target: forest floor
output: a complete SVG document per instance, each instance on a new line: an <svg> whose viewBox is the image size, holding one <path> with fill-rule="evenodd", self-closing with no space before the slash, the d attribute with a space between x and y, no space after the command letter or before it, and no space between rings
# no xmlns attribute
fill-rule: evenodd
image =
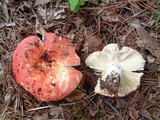
<svg viewBox="0 0 160 120"><path fill-rule="evenodd" d="M77 120L160 120L160 54L160 3L156 0L94 0L86 0L85 5L81 7L77 13L72 12L69 8L69 6L66 1L60 0L43 0L45 1L37 0L1 0L0 3L0 120L52 120L56 119ZM44 102L36 100L34 97L16 84L12 71L12 55L18 43L25 38L31 35L35 35L39 29L39 25L47 32L52 32L67 38L75 45L75 49L81 60L81 64L77 69L83 73L83 77L82 81L75 91L64 99L56 102ZM110 43L116 43L122 46L128 46L138 51L144 58L146 62L140 87L132 93L122 98L110 98L94 93L94 88L98 78L91 69L86 66L84 62L87 56L94 51L102 50L105 45Z"/></svg>

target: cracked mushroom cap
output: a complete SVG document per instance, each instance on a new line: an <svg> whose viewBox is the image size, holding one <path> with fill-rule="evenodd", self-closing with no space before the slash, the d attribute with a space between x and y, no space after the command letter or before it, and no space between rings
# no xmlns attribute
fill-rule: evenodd
<svg viewBox="0 0 160 120"><path fill-rule="evenodd" d="M67 96L68 95L77 87L80 82L82 78L82 73L79 71L73 68L72 66L76 66L80 65L80 60L78 56L76 54L74 48L68 41L66 38L63 38L53 33L46 33L45 36L45 40L44 42L40 41L38 37L36 36L31 36L26 38L19 43L16 49L13 54L12 64L13 72L14 75L17 83L39 100L46 101L55 101L60 100Z"/></svg>
<svg viewBox="0 0 160 120"><path fill-rule="evenodd" d="M98 51L91 54L87 57L85 62L87 66L88 66L93 69L100 74L101 77L98 80L97 84L95 88L95 92L105 96L114 97L122 97L136 90L140 85L140 79L143 74L143 73L139 72L142 71L144 69L145 61L141 55L140 53L139 53L135 50L129 47L125 47L125 46L120 49L119 48L117 44L109 44L105 46L102 51Z"/></svg>

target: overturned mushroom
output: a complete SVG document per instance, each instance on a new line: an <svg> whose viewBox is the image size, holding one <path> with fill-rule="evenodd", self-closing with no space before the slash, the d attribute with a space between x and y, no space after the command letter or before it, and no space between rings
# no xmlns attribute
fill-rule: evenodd
<svg viewBox="0 0 160 120"><path fill-rule="evenodd" d="M71 66L75 66L80 65L80 60L78 56L76 54L74 50L74 47L70 44L66 38L63 38L53 33L46 33L45 35L45 39L43 42L36 36L31 36L26 38L19 43L16 49L13 54L13 63L12 61L13 72L17 83L30 93L36 98L43 101L55 101L60 100L67 96L68 95L77 87L80 82L82 78L82 73Z"/></svg>
<svg viewBox="0 0 160 120"><path fill-rule="evenodd" d="M129 47L123 47L120 50L117 44L107 44L102 51L98 51L93 53L88 56L85 62L87 66L88 66L93 69L97 72L100 73L100 77L98 80L98 82L95 88L95 92L100 94L103 95L113 97L122 97L136 90L140 85L140 79L143 74L143 73L139 72L142 71L144 68L145 61L143 58L140 53L139 53L135 50Z"/></svg>

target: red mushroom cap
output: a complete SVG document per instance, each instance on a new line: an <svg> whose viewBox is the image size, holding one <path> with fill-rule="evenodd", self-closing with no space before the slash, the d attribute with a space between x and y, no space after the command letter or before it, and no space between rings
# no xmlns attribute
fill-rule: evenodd
<svg viewBox="0 0 160 120"><path fill-rule="evenodd" d="M17 83L30 93L36 98L43 101L55 101L60 100L67 96L68 95L77 87L80 82L82 78L82 73L70 66L73 66L80 65L80 60L78 56L76 54L74 50L74 47L70 44L66 38L63 38L53 33L46 33L45 36L45 40L44 42L40 41L38 37L36 36L31 36L26 38L19 43L16 49L13 54L13 64L12 62L13 72Z"/></svg>

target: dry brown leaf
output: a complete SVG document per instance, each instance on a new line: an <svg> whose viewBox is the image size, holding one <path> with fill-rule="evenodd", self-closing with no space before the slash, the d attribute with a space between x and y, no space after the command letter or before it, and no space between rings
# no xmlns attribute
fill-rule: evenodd
<svg viewBox="0 0 160 120"><path fill-rule="evenodd" d="M36 18L36 23L35 28L36 26L35 32L41 35L42 35L42 40L43 42L45 38L44 37L46 36L43 36L47 33L46 32L40 23L37 17Z"/></svg>
<svg viewBox="0 0 160 120"><path fill-rule="evenodd" d="M111 23L114 22L119 22L120 21L118 15L113 11L115 10L110 11L106 10L104 10L100 15L103 21L106 21Z"/></svg>
<svg viewBox="0 0 160 120"><path fill-rule="evenodd" d="M9 16L8 7L6 3L6 1L2 1L1 4L2 4L1 8L2 6L2 10L5 16L4 17L6 23L10 22L9 21Z"/></svg>
<svg viewBox="0 0 160 120"><path fill-rule="evenodd" d="M38 7L37 9L38 11L38 15L42 17L43 20L46 20L48 15L46 11L47 10L42 7ZM45 21L45 23L46 23L46 22Z"/></svg>
<svg viewBox="0 0 160 120"><path fill-rule="evenodd" d="M48 117L48 113L42 113L41 115L37 115L35 114L33 118L33 120L48 120L49 118Z"/></svg>
<svg viewBox="0 0 160 120"><path fill-rule="evenodd" d="M102 2L107 3L114 2L114 3L118 1L119 0L101 0Z"/></svg>
<svg viewBox="0 0 160 120"><path fill-rule="evenodd" d="M93 117L95 117L95 116L98 111L92 108L89 108L89 115Z"/></svg>
<svg viewBox="0 0 160 120"><path fill-rule="evenodd" d="M64 8L60 8L53 11L53 19L57 20L62 19L63 19L67 16L62 14L66 11L65 10Z"/></svg>
<svg viewBox="0 0 160 120"><path fill-rule="evenodd" d="M154 63L156 59L152 56L151 55L147 55L147 61L150 63Z"/></svg>
<svg viewBox="0 0 160 120"><path fill-rule="evenodd" d="M16 0L4 0L5 2L8 6L12 6L15 1Z"/></svg>
<svg viewBox="0 0 160 120"><path fill-rule="evenodd" d="M68 39L73 40L75 38L75 34L68 34L67 37Z"/></svg>
<svg viewBox="0 0 160 120"><path fill-rule="evenodd" d="M146 109L142 111L141 114L143 117L147 118L147 120L153 120L153 117L152 119L150 112L149 114L148 109L147 111Z"/></svg>
<svg viewBox="0 0 160 120"><path fill-rule="evenodd" d="M52 10L46 10L48 9L41 7L36 8L38 9L38 15L41 16L44 21L45 25L46 23L47 25L48 21L54 20L52 19L57 20L66 18L66 15L64 15L65 11L65 9L63 8L59 8Z"/></svg>
<svg viewBox="0 0 160 120"><path fill-rule="evenodd" d="M140 2L142 0L128 0L128 2Z"/></svg>
<svg viewBox="0 0 160 120"><path fill-rule="evenodd" d="M129 107L129 115L133 120L137 120L139 116L138 113L140 112L136 110L134 106L130 106L132 107Z"/></svg>
<svg viewBox="0 0 160 120"><path fill-rule="evenodd" d="M96 51L100 49L100 47L103 47L102 44L103 41L100 37L96 35L92 36L88 35L87 38L87 39L84 44L84 49L81 51L87 52L85 53L92 52Z"/></svg>
<svg viewBox="0 0 160 120"><path fill-rule="evenodd" d="M3 60L9 57L10 57L9 52L0 45L0 60Z"/></svg>
<svg viewBox="0 0 160 120"><path fill-rule="evenodd" d="M0 79L1 77L4 73L1 62L0 65Z"/></svg>
<svg viewBox="0 0 160 120"><path fill-rule="evenodd" d="M0 29L4 27L15 27L16 25L16 23L14 22L11 22L7 23L0 23Z"/></svg>
<svg viewBox="0 0 160 120"><path fill-rule="evenodd" d="M128 1L131 5L131 7L133 14L136 14L141 11L141 8L135 3L139 1L137 0L128 0Z"/></svg>
<svg viewBox="0 0 160 120"><path fill-rule="evenodd" d="M157 72L158 68L157 64L155 63L151 63L147 65L148 70L153 73Z"/></svg>
<svg viewBox="0 0 160 120"><path fill-rule="evenodd" d="M81 100L85 97L86 94L81 91L75 90L74 92L64 99L67 100L69 102L73 102Z"/></svg>
<svg viewBox="0 0 160 120"><path fill-rule="evenodd" d="M62 107L54 106L50 108L50 110L49 115L53 117L51 118L58 119L63 119L64 115L63 117L63 108Z"/></svg>
<svg viewBox="0 0 160 120"><path fill-rule="evenodd" d="M156 20L154 19L149 20L151 21L145 22L141 22L142 25L146 27L151 27L156 24Z"/></svg>
<svg viewBox="0 0 160 120"><path fill-rule="evenodd" d="M80 28L84 21L82 18L78 17L76 17L74 21L74 23L78 29Z"/></svg>
<svg viewBox="0 0 160 120"><path fill-rule="evenodd" d="M28 110L34 109L35 107L35 105L28 103L24 102L24 104L23 104L25 109Z"/></svg>
<svg viewBox="0 0 160 120"><path fill-rule="evenodd" d="M153 56L158 58L159 61L160 57L160 43L152 38L148 32L142 27L139 20L137 19L135 20L131 23L131 26L135 28L139 37L137 41L138 42L136 42L139 47L142 47L150 51L150 52Z"/></svg>
<svg viewBox="0 0 160 120"><path fill-rule="evenodd" d="M116 108L122 108L126 107L128 103L127 102L124 98L117 98L116 101L117 103Z"/></svg>
<svg viewBox="0 0 160 120"><path fill-rule="evenodd" d="M4 99L5 103L9 102L11 99L11 93L6 93L4 97Z"/></svg>
<svg viewBox="0 0 160 120"><path fill-rule="evenodd" d="M36 0L35 5L35 6L40 5L44 5L52 1L50 0Z"/></svg>
<svg viewBox="0 0 160 120"><path fill-rule="evenodd" d="M32 2L30 1L23 1L21 7L20 5L19 10L24 11L27 9L25 8L30 9L32 6Z"/></svg>

